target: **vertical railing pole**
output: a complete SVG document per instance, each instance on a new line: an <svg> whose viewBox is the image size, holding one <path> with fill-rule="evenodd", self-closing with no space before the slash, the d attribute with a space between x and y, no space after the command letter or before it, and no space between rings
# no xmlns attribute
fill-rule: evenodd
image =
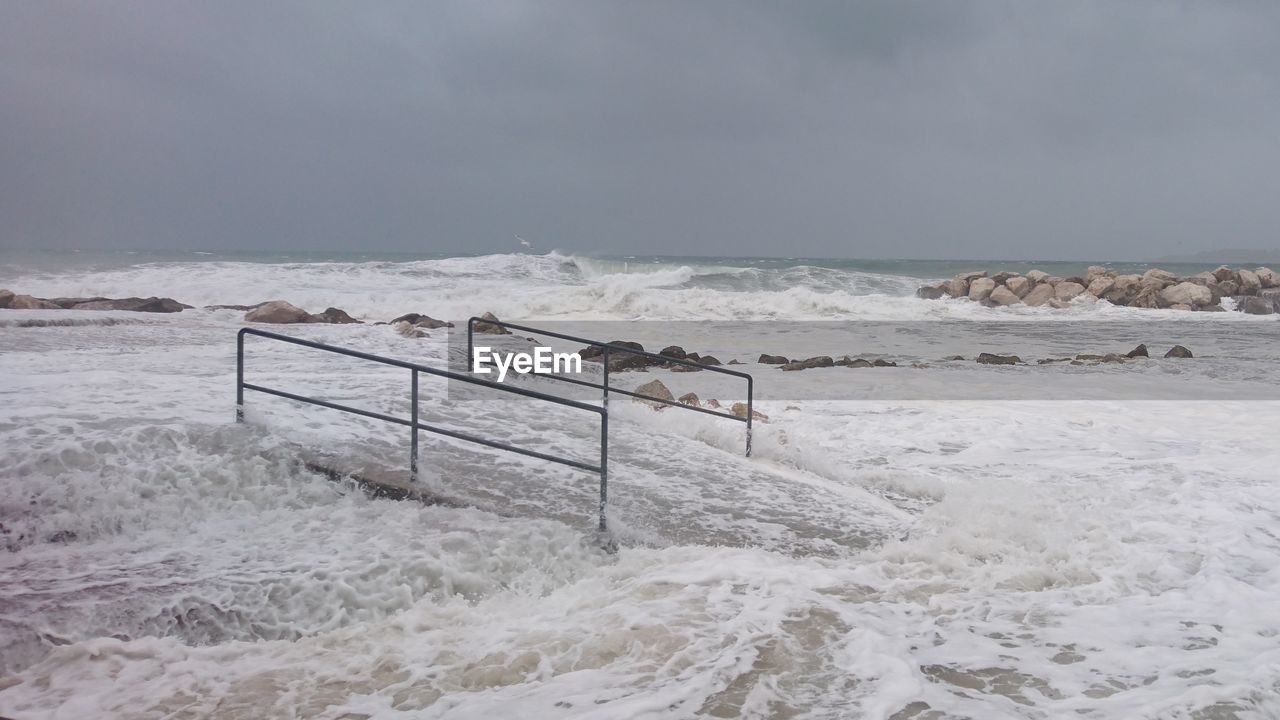
<svg viewBox="0 0 1280 720"><path fill-rule="evenodd" d="M243 330L237 333L237 373L236 396L236 422L240 423L244 422L244 334Z"/></svg>
<svg viewBox="0 0 1280 720"><path fill-rule="evenodd" d="M410 472L410 482L418 482L419 398L418 369L414 368L411 372L411 423Z"/></svg>
<svg viewBox="0 0 1280 720"><path fill-rule="evenodd" d="M469 318L467 325L467 342L466 357L464 361L465 372L469 374L475 371L472 366L473 344L473 332L474 318Z"/></svg>
<svg viewBox="0 0 1280 720"><path fill-rule="evenodd" d="M606 516L608 495L607 475L608 447L608 416L609 394L609 348L605 346L603 356L603 365L602 402L600 456L600 492L599 515L599 530L603 533L607 532L607 520Z"/></svg>
<svg viewBox="0 0 1280 720"><path fill-rule="evenodd" d="M753 410L753 377L748 377L748 399L747 403L746 434L746 449L745 453L746 457L750 457L752 449L752 436Z"/></svg>

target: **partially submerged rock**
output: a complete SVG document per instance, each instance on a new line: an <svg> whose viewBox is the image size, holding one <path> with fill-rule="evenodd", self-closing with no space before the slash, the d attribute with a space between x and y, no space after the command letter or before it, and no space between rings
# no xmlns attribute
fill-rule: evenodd
<svg viewBox="0 0 1280 720"><path fill-rule="evenodd" d="M1144 344L1140 344L1125 355L1129 358L1149 357L1148 347Z"/></svg>
<svg viewBox="0 0 1280 720"><path fill-rule="evenodd" d="M474 323L473 331L478 334L501 335L509 335L512 333L502 326L494 324L501 321L492 312L485 312L481 317L482 321Z"/></svg>
<svg viewBox="0 0 1280 720"><path fill-rule="evenodd" d="M792 371L823 367L834 367L834 360L829 356L817 356L802 360L794 360L782 365L780 369L787 371Z"/></svg>
<svg viewBox="0 0 1280 720"><path fill-rule="evenodd" d="M760 364L782 365L789 362L788 357L777 355L761 354L757 361Z"/></svg>
<svg viewBox="0 0 1280 720"><path fill-rule="evenodd" d="M733 404L730 411L733 416L745 419L748 413L748 408L746 403L739 402ZM752 408L751 415L752 421L757 420L768 421L768 416Z"/></svg>
<svg viewBox="0 0 1280 720"><path fill-rule="evenodd" d="M1014 365L1023 363L1021 358L1015 355L1010 355L1006 356L989 353L982 353L977 357L976 362L981 364L998 365Z"/></svg>
<svg viewBox="0 0 1280 720"><path fill-rule="evenodd" d="M667 387L659 380L655 379L641 385L634 390L637 394L670 402L675 402L675 398ZM634 401L647 405L657 410L661 410L665 407L665 403L639 398L633 398Z"/></svg>
<svg viewBox="0 0 1280 720"><path fill-rule="evenodd" d="M701 406L700 400L697 394L692 392L689 392L679 397L678 402L682 404L697 407Z"/></svg>
<svg viewBox="0 0 1280 720"><path fill-rule="evenodd" d="M291 324L315 322L310 313L284 300L267 301L245 314L244 321L251 322L277 324Z"/></svg>
<svg viewBox="0 0 1280 720"><path fill-rule="evenodd" d="M6 290L0 292L0 308L5 309L21 310L38 309L61 309L61 307L47 300L28 295L18 294Z"/></svg>
<svg viewBox="0 0 1280 720"><path fill-rule="evenodd" d="M415 313L408 313L393 319L388 323L392 325L403 322L419 328L428 329L437 329L441 328L454 327L454 323L439 320L423 314Z"/></svg>
<svg viewBox="0 0 1280 720"><path fill-rule="evenodd" d="M1164 358L1193 358L1192 352L1186 347L1180 345L1176 345L1165 354Z"/></svg>

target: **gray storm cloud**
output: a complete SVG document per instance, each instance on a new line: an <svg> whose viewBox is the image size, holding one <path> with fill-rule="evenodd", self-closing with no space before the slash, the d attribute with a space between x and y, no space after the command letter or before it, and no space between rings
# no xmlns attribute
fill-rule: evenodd
<svg viewBox="0 0 1280 720"><path fill-rule="evenodd" d="M127 3L11 2L0 4L0 245L13 248L352 249L435 252L516 250L517 233L546 248L612 253L948 258L1137 259L1223 247L1280 249L1280 4L1256 2L744 2L177 3L149 1Z"/></svg>

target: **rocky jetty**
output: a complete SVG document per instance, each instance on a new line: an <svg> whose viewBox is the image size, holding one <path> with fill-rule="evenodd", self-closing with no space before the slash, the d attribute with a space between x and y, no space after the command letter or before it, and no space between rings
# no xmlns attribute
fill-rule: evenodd
<svg viewBox="0 0 1280 720"><path fill-rule="evenodd" d="M1163 269L1151 269L1141 274L1119 274L1102 266L1090 266L1084 276L1061 278L1036 269L1025 274L1001 272L989 276L987 270L961 273L946 281L918 289L917 296L924 299L962 298L991 307L1022 305L1064 308L1073 303L1105 301L1118 306L1196 311L1223 311L1223 299L1230 299L1232 308L1246 313L1264 315L1280 313L1280 275L1268 268L1232 270L1226 266L1182 278Z"/></svg>
<svg viewBox="0 0 1280 720"><path fill-rule="evenodd" d="M78 298L41 298L15 293L9 290L0 290L0 309L41 309L106 310L118 310L136 312L169 313L180 312L193 306L181 303L171 298L149 297L111 298L100 297Z"/></svg>

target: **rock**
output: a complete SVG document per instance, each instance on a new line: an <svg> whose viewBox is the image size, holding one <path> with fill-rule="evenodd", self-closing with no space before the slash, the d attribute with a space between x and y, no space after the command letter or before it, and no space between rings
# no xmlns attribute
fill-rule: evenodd
<svg viewBox="0 0 1280 720"><path fill-rule="evenodd" d="M406 321L391 323L392 328L399 334L407 338L426 338L431 336L426 330Z"/></svg>
<svg viewBox="0 0 1280 720"><path fill-rule="evenodd" d="M874 366L872 363L864 359L858 358L849 362L846 366L852 368L868 368Z"/></svg>
<svg viewBox="0 0 1280 720"><path fill-rule="evenodd" d="M1074 359L1078 361L1098 361L1102 360L1104 356L1096 354L1086 354L1082 353L1077 355Z"/></svg>
<svg viewBox="0 0 1280 720"><path fill-rule="evenodd" d="M960 355L954 355L943 358L943 361L963 361L966 359Z"/></svg>
<svg viewBox="0 0 1280 720"><path fill-rule="evenodd" d="M1192 307L1210 304L1212 300L1212 292L1206 287L1190 282L1182 282L1159 291L1159 299L1165 306L1182 305Z"/></svg>
<svg viewBox="0 0 1280 720"><path fill-rule="evenodd" d="M996 284L998 286L1007 284L1008 280L1009 280L1020 275L1016 272L1002 271L990 277Z"/></svg>
<svg viewBox="0 0 1280 720"><path fill-rule="evenodd" d="M1103 266L1094 265L1087 268L1086 277L1091 281L1099 277L1104 277L1108 275L1107 269Z"/></svg>
<svg viewBox="0 0 1280 720"><path fill-rule="evenodd" d="M265 302L244 316L244 320L248 322L279 324L290 324L314 322L310 313L283 300Z"/></svg>
<svg viewBox="0 0 1280 720"><path fill-rule="evenodd" d="M670 371L680 373L699 372L704 368L695 365L675 364L670 364Z"/></svg>
<svg viewBox="0 0 1280 720"><path fill-rule="evenodd" d="M1240 285L1238 281L1234 280L1228 280L1219 283L1217 287L1217 291L1220 296L1234 296L1240 294Z"/></svg>
<svg viewBox="0 0 1280 720"><path fill-rule="evenodd" d="M696 393L691 392L685 394L678 398L678 402L685 405L690 405L696 407L700 407L701 405L699 398Z"/></svg>
<svg viewBox="0 0 1280 720"><path fill-rule="evenodd" d="M1021 298L1006 286L999 286L992 291L989 298L992 303L999 306L1008 306L1022 303Z"/></svg>
<svg viewBox="0 0 1280 720"><path fill-rule="evenodd" d="M1179 345L1176 345L1168 351L1164 356L1166 358L1193 358L1193 355L1190 350L1183 346Z"/></svg>
<svg viewBox="0 0 1280 720"><path fill-rule="evenodd" d="M1049 276L1044 279L1044 283L1055 286L1062 282L1063 282L1063 278L1055 276Z"/></svg>
<svg viewBox="0 0 1280 720"><path fill-rule="evenodd" d="M1070 281L1063 281L1056 286L1055 291L1055 298L1064 302L1068 302L1074 299L1085 291L1085 287L1081 283Z"/></svg>
<svg viewBox="0 0 1280 720"><path fill-rule="evenodd" d="M985 300L989 297L996 286L995 281L989 278L981 277L970 282L968 296L970 300L979 302Z"/></svg>
<svg viewBox="0 0 1280 720"><path fill-rule="evenodd" d="M661 364L662 361L653 359L646 356L629 353L615 348L609 351L609 368L611 372L618 371L637 370ZM579 351L579 355L583 361L592 362L603 362L604 347L592 345ZM644 348L640 343L620 340L613 340L608 344L643 352ZM691 372L700 369L681 365L674 365L673 370L683 372Z"/></svg>
<svg viewBox="0 0 1280 720"><path fill-rule="evenodd" d="M946 287L938 286L924 286L919 288L916 292L917 298L929 300L935 300L943 298L949 294L950 285Z"/></svg>
<svg viewBox="0 0 1280 720"><path fill-rule="evenodd" d="M1220 305L1222 304L1216 303L1214 304L1200 307L1195 309L1201 312L1224 312L1227 310Z"/></svg>
<svg viewBox="0 0 1280 720"><path fill-rule="evenodd" d="M1015 295L1020 299L1025 297L1031 290L1033 285L1032 281L1025 277L1017 276L1006 281L1005 286Z"/></svg>
<svg viewBox="0 0 1280 720"><path fill-rule="evenodd" d="M765 364L778 365L785 364L789 362L788 358L778 355L761 354L757 361L760 364Z"/></svg>
<svg viewBox="0 0 1280 720"><path fill-rule="evenodd" d="M1258 275L1251 271L1242 269L1238 273L1240 284L1241 293L1245 295L1255 295L1262 287L1260 279Z"/></svg>
<svg viewBox="0 0 1280 720"><path fill-rule="evenodd" d="M977 357L976 362L981 364L998 365L1014 365L1023 363L1021 358L1015 355L1004 356L988 353L982 353Z"/></svg>
<svg viewBox="0 0 1280 720"><path fill-rule="evenodd" d="M473 327L473 331L478 334L501 335L510 335L511 333L508 329L492 323L501 321L492 312L485 312L480 319L490 322L476 322Z"/></svg>
<svg viewBox="0 0 1280 720"><path fill-rule="evenodd" d="M16 295L14 292L7 289L0 289L0 309L7 309Z"/></svg>
<svg viewBox="0 0 1280 720"><path fill-rule="evenodd" d="M829 356L817 356L802 360L794 360L781 366L781 369L785 371L792 371L823 367L834 367L834 360Z"/></svg>
<svg viewBox="0 0 1280 720"><path fill-rule="evenodd" d="M722 364L718 359L710 355L699 358L698 362L704 365L711 366L718 366Z"/></svg>
<svg viewBox="0 0 1280 720"><path fill-rule="evenodd" d="M675 398L667 387L659 380L654 380L643 384L636 388L634 392L638 394L671 402L675 402ZM649 400L638 398L633 398L633 401L648 405L655 409L660 410L666 407L664 403L653 400Z"/></svg>
<svg viewBox="0 0 1280 720"><path fill-rule="evenodd" d="M685 359L691 361L699 361L702 357L696 352L691 352L686 355Z"/></svg>
<svg viewBox="0 0 1280 720"><path fill-rule="evenodd" d="M1247 314L1256 315L1270 315L1276 312L1275 302L1268 298L1249 296L1238 296L1232 299L1236 302L1236 310Z"/></svg>
<svg viewBox="0 0 1280 720"><path fill-rule="evenodd" d="M876 367L897 367L897 363L888 361L881 359L875 359L872 364Z"/></svg>
<svg viewBox="0 0 1280 720"><path fill-rule="evenodd" d="M732 359L726 364L729 365L739 365L743 364L742 362L736 359Z"/></svg>
<svg viewBox="0 0 1280 720"><path fill-rule="evenodd" d="M1125 354L1127 358L1149 357L1148 347L1144 344L1140 344L1132 350Z"/></svg>
<svg viewBox="0 0 1280 720"><path fill-rule="evenodd" d="M388 324L395 324L400 322L404 322L419 328L428 329L434 329L454 327L453 323L440 320L422 314L414 313L409 313L391 320Z"/></svg>
<svg viewBox="0 0 1280 720"><path fill-rule="evenodd" d="M712 398L706 401L705 406L708 408L715 409L723 407L720 402L716 399Z"/></svg>
<svg viewBox="0 0 1280 720"><path fill-rule="evenodd" d="M1191 305L1182 303L1176 303L1169 306L1168 310L1169 309L1181 311L1193 311L1194 309Z"/></svg>
<svg viewBox="0 0 1280 720"><path fill-rule="evenodd" d="M958 277L949 282L948 294L956 298L962 298L967 297L969 290L969 281Z"/></svg>
<svg viewBox="0 0 1280 720"><path fill-rule="evenodd" d="M1039 284L1051 277L1048 273L1037 269L1035 269L1028 272L1025 276L1034 284Z"/></svg>
<svg viewBox="0 0 1280 720"><path fill-rule="evenodd" d="M1058 309L1066 309L1071 307L1071 303L1068 301L1061 300L1055 297L1049 300L1048 304L1051 308Z"/></svg>
<svg viewBox="0 0 1280 720"><path fill-rule="evenodd" d="M233 310L243 312L251 311L266 303L257 303L259 304L247 305L210 305L204 306L204 310Z"/></svg>
<svg viewBox="0 0 1280 720"><path fill-rule="evenodd" d="M160 298L156 297L144 298L131 297L118 299L102 298L83 299L77 302L78 299L63 299L50 301L62 307L79 310L118 310L136 312L145 312L168 313L179 312L190 307L170 298ZM70 305L63 305L67 301Z"/></svg>
<svg viewBox="0 0 1280 720"><path fill-rule="evenodd" d="M315 316L315 321L332 324L358 324L362 322L353 318L343 310L333 307L329 307L323 312Z"/></svg>
<svg viewBox="0 0 1280 720"><path fill-rule="evenodd" d="M1100 362L1105 363L1124 363L1126 358L1116 353L1108 353L1102 358Z"/></svg>
<svg viewBox="0 0 1280 720"><path fill-rule="evenodd" d="M1032 307L1038 307L1043 305L1055 297L1055 289L1052 285L1046 284L1038 284L1022 299L1025 304Z"/></svg>
<svg viewBox="0 0 1280 720"><path fill-rule="evenodd" d="M1185 281L1191 282L1208 287L1215 285L1219 282L1212 272L1205 271L1185 278Z"/></svg>
<svg viewBox="0 0 1280 720"><path fill-rule="evenodd" d="M747 404L739 402L732 405L731 410L731 414L737 417L746 419L747 415ZM768 416L758 411L752 410L751 414L752 420L768 420Z"/></svg>
<svg viewBox="0 0 1280 720"><path fill-rule="evenodd" d="M23 294L15 294L11 293L4 301L3 307L7 309L20 310L62 309L60 306L50 301Z"/></svg>
<svg viewBox="0 0 1280 720"><path fill-rule="evenodd" d="M1088 286L1087 291L1096 297L1100 298L1106 295L1115 285L1115 279L1105 276L1101 276L1092 280Z"/></svg>
<svg viewBox="0 0 1280 720"><path fill-rule="evenodd" d="M1271 288L1280 287L1280 276L1271 269L1264 267L1259 267L1254 272L1259 278L1262 288L1266 289Z"/></svg>
<svg viewBox="0 0 1280 720"><path fill-rule="evenodd" d="M658 354L667 357L677 359L685 359L687 355L686 351L680 346L672 345L661 350Z"/></svg>
<svg viewBox="0 0 1280 720"><path fill-rule="evenodd" d="M1044 359L1037 360L1037 364L1043 365L1047 364L1051 364L1067 362L1071 362L1073 360L1070 358L1048 358Z"/></svg>
<svg viewBox="0 0 1280 720"><path fill-rule="evenodd" d="M1143 285L1135 297L1129 303L1130 307L1151 309L1160 307L1159 291L1152 287Z"/></svg>
<svg viewBox="0 0 1280 720"><path fill-rule="evenodd" d="M1176 275L1165 270L1152 268L1144 273L1140 282L1143 287L1154 289L1158 291L1174 283L1177 279Z"/></svg>
<svg viewBox="0 0 1280 720"><path fill-rule="evenodd" d="M959 273L954 276L955 279L961 279L971 283L974 279L987 277L988 273L985 271L970 271L968 272Z"/></svg>
<svg viewBox="0 0 1280 720"><path fill-rule="evenodd" d="M1212 274L1219 283L1231 280L1235 280L1233 271L1229 268L1225 266L1221 266L1213 271Z"/></svg>

